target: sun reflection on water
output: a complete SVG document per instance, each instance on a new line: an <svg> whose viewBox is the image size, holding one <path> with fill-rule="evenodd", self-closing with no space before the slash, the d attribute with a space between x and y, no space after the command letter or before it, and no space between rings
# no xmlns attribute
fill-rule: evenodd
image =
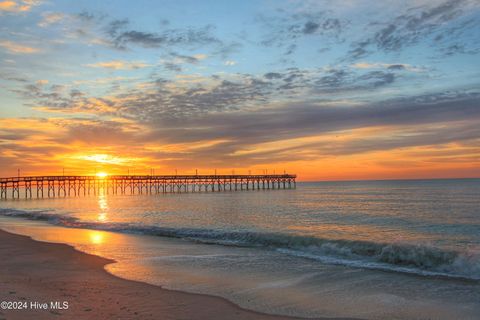
<svg viewBox="0 0 480 320"><path fill-rule="evenodd" d="M92 244L97 244L95 245L102 244L104 241L104 234L103 232L95 231L89 231L89 235L90 241Z"/></svg>
<svg viewBox="0 0 480 320"><path fill-rule="evenodd" d="M108 208L109 210L107 199L105 195L106 194L100 194L98 199L99 213L97 219L98 221L103 222L107 221L108 217L107 218Z"/></svg>

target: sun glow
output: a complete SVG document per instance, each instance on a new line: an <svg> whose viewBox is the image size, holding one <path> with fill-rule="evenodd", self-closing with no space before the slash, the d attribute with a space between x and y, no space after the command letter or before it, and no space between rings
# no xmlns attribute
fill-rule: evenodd
<svg viewBox="0 0 480 320"><path fill-rule="evenodd" d="M108 173L104 172L100 172L96 173L96 176L99 178L106 178L108 175Z"/></svg>
<svg viewBox="0 0 480 320"><path fill-rule="evenodd" d="M132 159L115 156L107 154L93 154L89 155L80 155L75 157L82 160L86 160L90 161L104 164L108 164L119 165L124 163L129 160L133 160Z"/></svg>

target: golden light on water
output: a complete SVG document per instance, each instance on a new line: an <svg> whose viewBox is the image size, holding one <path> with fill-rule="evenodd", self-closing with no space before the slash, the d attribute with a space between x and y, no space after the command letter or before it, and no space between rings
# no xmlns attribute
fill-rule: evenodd
<svg viewBox="0 0 480 320"><path fill-rule="evenodd" d="M100 194L98 199L99 213L97 219L97 220L101 222L105 222L107 219L108 204L107 201L106 197L104 194Z"/></svg>
<svg viewBox="0 0 480 320"><path fill-rule="evenodd" d="M91 243L94 244L102 244L104 241L104 234L103 232L95 231L90 231L89 234L89 238Z"/></svg>

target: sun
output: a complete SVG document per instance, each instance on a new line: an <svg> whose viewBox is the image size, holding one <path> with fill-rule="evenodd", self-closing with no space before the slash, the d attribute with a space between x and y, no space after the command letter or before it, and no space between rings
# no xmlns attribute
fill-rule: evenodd
<svg viewBox="0 0 480 320"><path fill-rule="evenodd" d="M99 178L104 178L108 176L108 173L104 172L100 172L96 173L96 176Z"/></svg>

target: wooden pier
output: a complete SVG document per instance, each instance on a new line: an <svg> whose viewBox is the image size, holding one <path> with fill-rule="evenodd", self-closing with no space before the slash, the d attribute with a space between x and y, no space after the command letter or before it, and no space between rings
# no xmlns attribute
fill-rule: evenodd
<svg viewBox="0 0 480 320"><path fill-rule="evenodd" d="M21 197L30 198L46 198L76 196L82 196L102 194L150 194L196 192L211 192L280 189L289 189L296 188L296 175L287 174L279 175L149 175L115 175L103 177L95 176L27 176L4 178L0 178L0 199L17 199Z"/></svg>

